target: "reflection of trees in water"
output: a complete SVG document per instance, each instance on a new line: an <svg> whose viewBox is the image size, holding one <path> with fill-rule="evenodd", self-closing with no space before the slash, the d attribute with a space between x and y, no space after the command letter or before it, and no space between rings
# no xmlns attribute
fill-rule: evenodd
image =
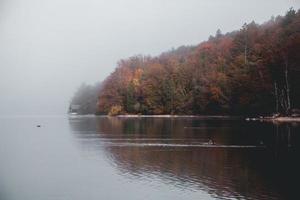
<svg viewBox="0 0 300 200"><path fill-rule="evenodd" d="M115 162L122 173L140 177L147 177L148 174L155 174L162 180L168 183L182 187L191 186L191 189L201 189L219 196L223 196L233 197L237 195L256 198L263 194L269 197L272 196L268 188L266 188L264 181L255 170L247 159L243 159L244 155L253 156L248 150L244 150L230 149L226 150L218 148L200 148L172 149L140 148L108 147L106 149L110 155L110 158Z"/></svg>
<svg viewBox="0 0 300 200"><path fill-rule="evenodd" d="M205 148L190 147L186 148L166 147L157 146L149 147L99 145L101 141L85 144L94 146L95 150L105 151L110 161L119 169L121 173L129 177L148 179L154 177L160 180L185 189L200 189L219 197L235 197L260 199L264 198L268 199L272 197L281 198L292 195L290 185L287 179L291 176L293 171L290 167L297 154L300 139L297 133L299 127L282 124L278 125L264 124L247 124L239 122L220 121L185 119L129 118L96 118L83 120L70 127L74 130L94 130L98 133L99 137L115 143L115 139L135 139L128 141L137 143L142 142L186 143L205 142L211 139L217 144L261 145L267 147L255 149ZM147 139L167 138L172 140L140 140L139 139ZM90 133L77 132L82 135Z"/></svg>
<svg viewBox="0 0 300 200"><path fill-rule="evenodd" d="M283 158L289 158L299 152L299 144L300 140L299 135L299 128L297 124L294 124L285 123L281 124L274 124L274 135L273 140L270 145L275 157L282 159Z"/></svg>
<svg viewBox="0 0 300 200"><path fill-rule="evenodd" d="M161 138L172 138L188 140L190 139L205 140L201 142L208 142L210 138L215 142L221 144L258 144L257 135L249 134L250 130L243 130L239 123L235 125L236 127L231 126L235 123L229 121L203 120L191 119L187 118L183 119L173 118L124 118L101 118L97 120L96 124L98 132L108 134L107 137L121 137L128 138L126 137Z"/></svg>

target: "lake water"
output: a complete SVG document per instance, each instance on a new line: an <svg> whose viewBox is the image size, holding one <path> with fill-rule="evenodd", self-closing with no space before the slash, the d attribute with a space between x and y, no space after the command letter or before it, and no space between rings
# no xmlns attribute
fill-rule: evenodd
<svg viewBox="0 0 300 200"><path fill-rule="evenodd" d="M115 118L89 116L68 118L67 116L12 116L0 118L0 200L98 200L121 199L136 200L219 199L297 199L299 192L298 186L299 178L300 129L297 124L278 124L255 122L247 122L235 119L183 118Z"/></svg>

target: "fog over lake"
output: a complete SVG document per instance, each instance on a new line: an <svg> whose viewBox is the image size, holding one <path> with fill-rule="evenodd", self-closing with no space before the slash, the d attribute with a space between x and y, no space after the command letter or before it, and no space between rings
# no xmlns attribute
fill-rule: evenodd
<svg viewBox="0 0 300 200"><path fill-rule="evenodd" d="M261 24L273 15L283 15L291 7L298 9L300 5L299 0L284 0L248 1L230 0L226 1L220 0L191 0L187 1L179 0L129 0L125 1L117 0L106 1L88 0L0 0L0 7L0 111L0 115L13 114L61 114L66 113L69 102L74 92L82 82L94 83L102 80L111 73L116 66L118 60L137 54L156 55L164 51L184 45L195 45L206 39L218 29L221 29L223 33L238 29L246 22L254 21Z"/></svg>
<svg viewBox="0 0 300 200"><path fill-rule="evenodd" d="M0 0L0 200L75 200L122 199L135 200L230 199L273 200L295 199L299 196L300 160L300 0L138 0Z"/></svg>
<svg viewBox="0 0 300 200"><path fill-rule="evenodd" d="M299 126L294 124L278 124L255 122L247 122L243 120L203 118L154 118L150 117L142 118L136 118L81 116L70 117L62 116L18 116L0 117L1 136L0 145L0 200L38 200L42 199L53 200L112 199L157 200L174 199L178 200L187 199L242 199L269 200L296 199L299 194L298 184L300 175L299 166L300 139L299 134ZM41 123L41 127L36 127L36 122Z"/></svg>

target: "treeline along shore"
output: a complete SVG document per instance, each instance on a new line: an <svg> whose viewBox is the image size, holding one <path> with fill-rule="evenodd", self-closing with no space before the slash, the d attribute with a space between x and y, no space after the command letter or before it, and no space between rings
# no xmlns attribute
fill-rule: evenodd
<svg viewBox="0 0 300 200"><path fill-rule="evenodd" d="M117 67L104 81L93 86L83 84L75 94L71 102L70 110L80 114L98 114L119 115L124 114L159 115L261 115L270 115L275 112L279 116L298 116L300 105L300 10L289 9L284 16L273 17L268 21L260 25L253 22L244 24L239 30L224 34L219 30L206 41L194 46L183 46L163 53L158 56L134 56L127 59L120 60Z"/></svg>

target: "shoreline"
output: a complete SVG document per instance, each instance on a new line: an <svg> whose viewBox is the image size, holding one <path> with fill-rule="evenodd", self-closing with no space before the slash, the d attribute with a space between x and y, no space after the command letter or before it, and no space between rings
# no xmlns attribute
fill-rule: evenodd
<svg viewBox="0 0 300 200"><path fill-rule="evenodd" d="M242 118L241 116L237 116L221 115L168 115L170 114L162 115L144 115L128 114L124 114L122 115L117 115L113 116L105 115L104 116L112 117L127 118L210 118L221 119L225 119Z"/></svg>
<svg viewBox="0 0 300 200"><path fill-rule="evenodd" d="M300 117L277 117L279 118L275 118L274 120L280 122L300 122Z"/></svg>
<svg viewBox="0 0 300 200"><path fill-rule="evenodd" d="M133 114L128 114L112 115L102 114L104 115L98 114L68 114L69 117L85 117L83 116L90 117L110 117L115 118L113 117L120 118L194 118L213 119L245 119L245 116L233 115L172 115L168 114L156 115L151 115Z"/></svg>
<svg viewBox="0 0 300 200"><path fill-rule="evenodd" d="M300 117L291 117L285 116L287 117L274 117L276 118L268 117L252 118L246 118L246 121L254 121L269 122L295 122L300 123Z"/></svg>
<svg viewBox="0 0 300 200"><path fill-rule="evenodd" d="M232 115L168 115L170 114L162 115L144 115L132 114L112 115L114 116L106 115L92 115L94 114L83 115L77 114L79 115L69 115L69 117L78 117L82 116L82 117L86 116L95 117L110 117L115 118L113 117L120 118L188 118L209 119L219 119L240 120L244 120L250 122L250 121L271 122L279 122L277 123L284 122L293 122L300 123L300 117L291 117L287 116L281 117L251 117L253 118L242 116Z"/></svg>

